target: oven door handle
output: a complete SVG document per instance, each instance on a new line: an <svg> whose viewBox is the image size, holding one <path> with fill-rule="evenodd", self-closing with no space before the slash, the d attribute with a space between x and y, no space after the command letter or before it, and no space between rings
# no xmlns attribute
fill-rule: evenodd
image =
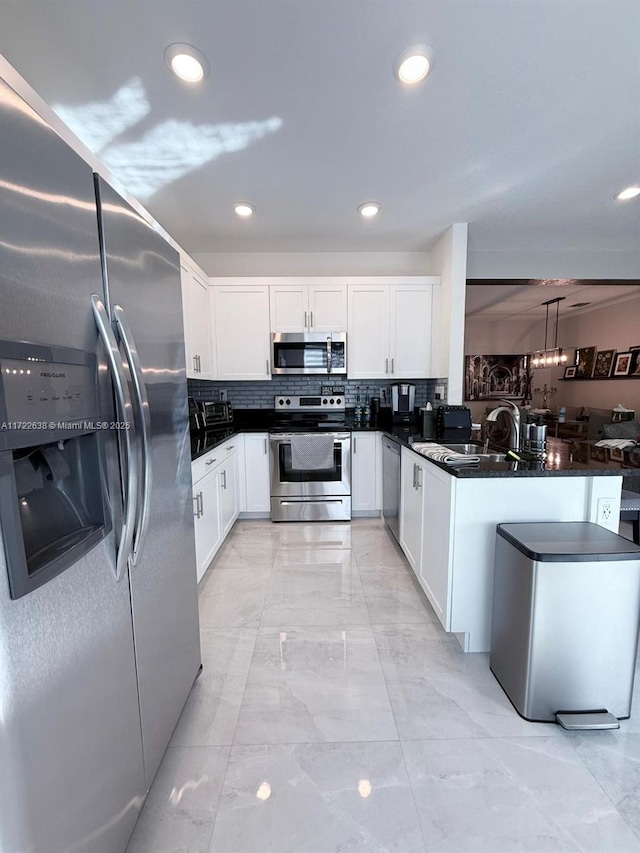
<svg viewBox="0 0 640 853"><path fill-rule="evenodd" d="M332 341L331 336L327 336L326 344L327 350L327 373L332 373Z"/></svg>

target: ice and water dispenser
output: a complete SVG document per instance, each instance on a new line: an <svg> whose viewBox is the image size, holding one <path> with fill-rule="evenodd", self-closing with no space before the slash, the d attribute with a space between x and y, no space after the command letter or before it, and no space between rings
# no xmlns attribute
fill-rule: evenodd
<svg viewBox="0 0 640 853"><path fill-rule="evenodd" d="M11 599L16 599L39 587L74 564L108 534L110 525L101 459L97 395L96 358L94 354L74 349L0 341L0 524L5 553Z"/></svg>

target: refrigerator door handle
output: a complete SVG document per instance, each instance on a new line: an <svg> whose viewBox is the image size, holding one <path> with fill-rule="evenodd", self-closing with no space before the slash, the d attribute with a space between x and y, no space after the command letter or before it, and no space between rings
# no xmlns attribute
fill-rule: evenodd
<svg viewBox="0 0 640 853"><path fill-rule="evenodd" d="M116 558L116 580L120 581L125 575L129 558L131 554L135 524L138 487L138 473L133 450L133 438L131 429L121 430L125 449L127 473L124 494L124 513L121 533ZM133 408L121 355L102 299L94 294L91 298L92 307L96 324L101 338L104 344L110 365L113 385L120 410L120 415L126 423L133 425Z"/></svg>
<svg viewBox="0 0 640 853"><path fill-rule="evenodd" d="M118 305L113 305L113 313L116 324L130 367L136 403L139 412L141 428L142 484L140 491L142 498L138 503L132 550L132 565L136 565L145 540L149 522L149 509L153 475L150 449L151 445L151 429L150 410L148 398L137 348L129 325L122 307Z"/></svg>

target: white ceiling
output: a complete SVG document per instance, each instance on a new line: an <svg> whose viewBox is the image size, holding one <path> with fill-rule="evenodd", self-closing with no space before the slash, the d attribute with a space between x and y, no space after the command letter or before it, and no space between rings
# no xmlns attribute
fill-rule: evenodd
<svg viewBox="0 0 640 853"><path fill-rule="evenodd" d="M631 0L270 0L2 0L0 50L46 101L57 109L188 252L426 251L452 221L469 221L470 249L485 251L635 251L640 233L640 199L623 204L612 200L617 190L640 180L640 3ZM191 42L208 56L212 75L196 89L178 81L164 66L163 51L172 42ZM423 42L436 52L432 74L420 87L405 91L392 77L393 60L406 46ZM383 204L378 220L363 222L355 210L361 202L373 199ZM231 211L235 199L255 203L254 219L242 222Z"/></svg>
<svg viewBox="0 0 640 853"><path fill-rule="evenodd" d="M640 288L636 282L628 284L593 284L562 282L531 284L520 282L515 282L496 285L467 284L465 311L467 317L489 321L516 318L545 319L547 307L542 303L563 296L558 308L561 319L598 309L618 302L637 299L640 295ZM549 320L555 320L556 304L549 306ZM629 310L638 310L636 305Z"/></svg>

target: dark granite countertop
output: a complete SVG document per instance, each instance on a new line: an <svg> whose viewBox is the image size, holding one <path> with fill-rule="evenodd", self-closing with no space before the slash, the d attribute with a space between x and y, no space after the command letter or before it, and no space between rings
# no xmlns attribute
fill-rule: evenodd
<svg viewBox="0 0 640 853"><path fill-rule="evenodd" d="M561 440L550 437L547 442L547 453L544 460L533 462L500 462L483 459L477 464L454 467L429 459L426 460L459 479L486 477L491 478L565 476L618 476L640 478L640 446L612 457L612 450L596 447L594 442ZM266 432L272 427L275 413L273 409L235 409L233 422L230 426L191 435L192 461L213 449L234 435L244 432ZM389 409L381 409L376 425L355 425L352 413L348 409L346 427L354 432L380 432L411 450L413 442L424 442L417 425L396 425L391 422ZM503 453L506 448L495 448Z"/></svg>
<svg viewBox="0 0 640 853"><path fill-rule="evenodd" d="M621 458L611 459L611 450L595 446L595 442L566 441L548 437L545 458L534 462L500 462L481 458L479 463L455 467L427 458L415 451L417 455L460 479L488 477L487 478L569 476L607 476L640 477L640 446L621 454ZM411 449L413 443L425 441L418 434L404 437L384 432L401 444ZM495 448L499 452L505 452L507 448Z"/></svg>

